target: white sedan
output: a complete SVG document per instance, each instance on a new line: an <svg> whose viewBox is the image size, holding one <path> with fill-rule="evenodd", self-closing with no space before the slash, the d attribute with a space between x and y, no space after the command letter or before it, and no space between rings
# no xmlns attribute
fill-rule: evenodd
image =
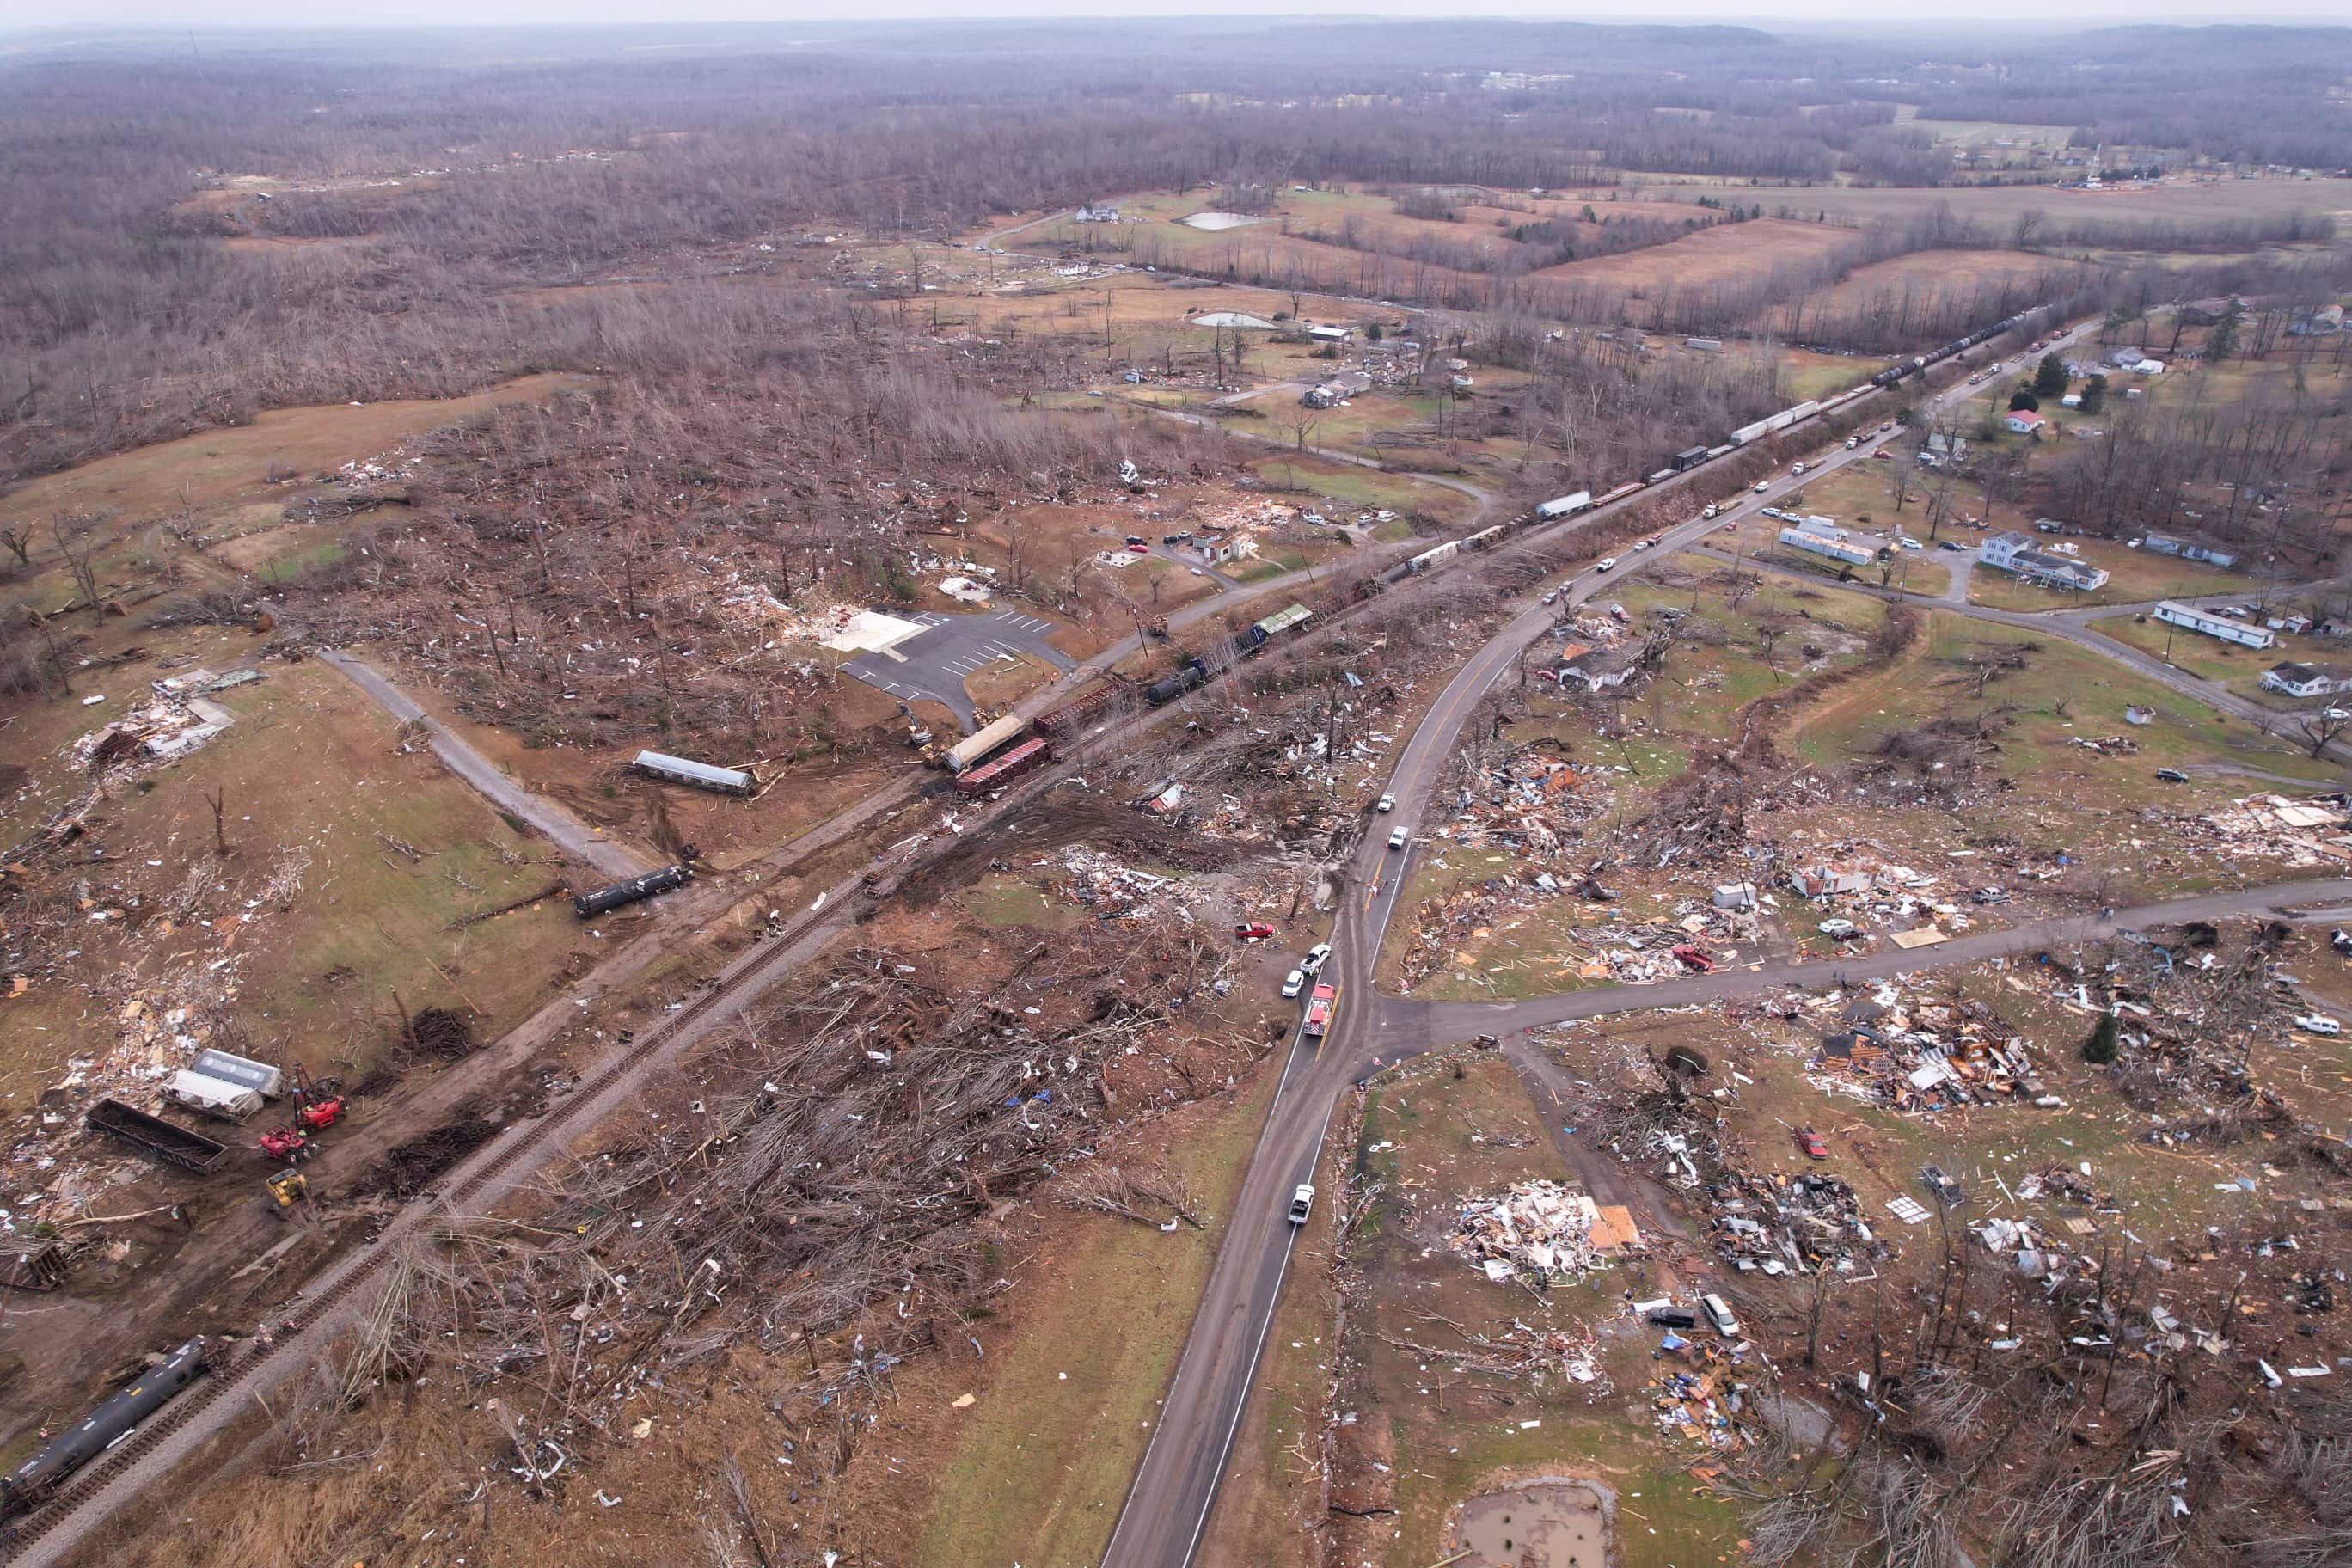
<svg viewBox="0 0 2352 1568"><path fill-rule="evenodd" d="M1281 985L1280 995L1286 999L1296 998L1303 990L1307 977L1303 970L1295 968L1286 974Z"/></svg>

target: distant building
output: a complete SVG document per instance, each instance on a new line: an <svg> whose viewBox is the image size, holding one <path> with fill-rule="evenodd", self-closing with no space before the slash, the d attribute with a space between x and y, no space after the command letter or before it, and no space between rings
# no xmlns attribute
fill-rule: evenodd
<svg viewBox="0 0 2352 1568"><path fill-rule="evenodd" d="M2316 335L2331 335L2341 332L2344 329L2345 310L2343 306L2332 304L2323 308L2297 313L2291 321L2286 330L2290 335L2303 336Z"/></svg>
<svg viewBox="0 0 2352 1568"><path fill-rule="evenodd" d="M1079 206L1073 215L1073 221L1081 224L1097 223L1116 223L1120 221L1120 209L1115 205L1088 203Z"/></svg>
<svg viewBox="0 0 2352 1568"><path fill-rule="evenodd" d="M1354 329L1350 326L1336 324L1317 324L1307 327L1307 336L1316 342L1344 343L1350 340Z"/></svg>
<svg viewBox="0 0 2352 1568"><path fill-rule="evenodd" d="M2231 297L2213 297L2187 302L2179 308L2178 320L2187 326L2210 326L2218 324L2228 317L2233 310L2243 310L2242 302Z"/></svg>
<svg viewBox="0 0 2352 1568"><path fill-rule="evenodd" d="M2352 667L2341 664L2319 665L2298 662L2285 662L2273 667L2263 676L2262 685L2265 688L2296 699L2334 695L2352 690Z"/></svg>
<svg viewBox="0 0 2352 1568"><path fill-rule="evenodd" d="M2143 550L2191 561L2206 563L2224 568L2233 566L2236 555L2186 536L2147 531L2137 542Z"/></svg>
<svg viewBox="0 0 2352 1568"><path fill-rule="evenodd" d="M2007 412L2002 420L2003 427L2010 432L2030 436L2037 436L2046 423L2044 416L2033 410L2017 409Z"/></svg>
<svg viewBox="0 0 2352 1568"><path fill-rule="evenodd" d="M1985 566L2010 573L2027 583L2086 593L2105 585L2111 574L2079 559L2035 548L2028 535L2011 531L1988 537L1979 546L1979 562Z"/></svg>
<svg viewBox="0 0 2352 1568"><path fill-rule="evenodd" d="M2260 649L2269 648L2276 643L2276 635L2268 629L2170 601L2160 603L2151 614L2156 621L2215 637L2232 644Z"/></svg>

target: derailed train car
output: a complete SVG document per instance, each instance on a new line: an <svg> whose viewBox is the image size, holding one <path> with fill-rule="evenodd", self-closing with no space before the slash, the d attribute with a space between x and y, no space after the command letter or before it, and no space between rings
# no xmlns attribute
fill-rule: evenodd
<svg viewBox="0 0 2352 1568"><path fill-rule="evenodd" d="M80 1423L47 1443L0 1481L0 1517L14 1517L37 1506L83 1466L128 1436L147 1418L208 1369L205 1338L199 1336L184 1343L125 1388L99 1405Z"/></svg>

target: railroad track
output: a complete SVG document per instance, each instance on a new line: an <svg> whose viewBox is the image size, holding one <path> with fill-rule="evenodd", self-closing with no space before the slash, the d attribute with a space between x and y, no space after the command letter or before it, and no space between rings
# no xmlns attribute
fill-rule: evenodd
<svg viewBox="0 0 2352 1568"><path fill-rule="evenodd" d="M386 1229L337 1266L338 1277L278 1316L291 1324L274 1349L247 1342L212 1364L215 1370L86 1467L10 1529L0 1544L0 1562L16 1562L31 1547L72 1521L125 1472L212 1408L250 1384L265 1367L285 1360L296 1339L323 1322L388 1268L401 1239L437 1218L455 1215L487 1194L509 1171L559 1135L579 1133L600 1118L592 1112L604 1094L645 1067L679 1033L748 986L753 990L778 957L851 907L851 900L829 895L796 925L762 939L676 1012L667 1014L576 1085L559 1110L499 1134L488 1146L459 1165L460 1175L436 1198L404 1210Z"/></svg>

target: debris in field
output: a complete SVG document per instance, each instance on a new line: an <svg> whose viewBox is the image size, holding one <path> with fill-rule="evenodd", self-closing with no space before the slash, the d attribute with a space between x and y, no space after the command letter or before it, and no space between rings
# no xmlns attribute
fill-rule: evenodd
<svg viewBox="0 0 2352 1568"><path fill-rule="evenodd" d="M1669 1335L1677 1342L1666 1352L1674 1356L1688 1355L1694 1370L1668 1372L1652 1384L1649 1390L1654 1426L1670 1436L1729 1453L1744 1447L1747 1440L1739 1424L1749 1402L1748 1384L1733 1376L1739 1352L1706 1340L1693 1342Z"/></svg>
<svg viewBox="0 0 2352 1568"><path fill-rule="evenodd" d="M1473 1200L1464 1205L1447 1246L1478 1263L1496 1284L1525 1275L1544 1285L1605 1266L1591 1237L1599 1213L1588 1194L1545 1179L1515 1184L1499 1198Z"/></svg>

